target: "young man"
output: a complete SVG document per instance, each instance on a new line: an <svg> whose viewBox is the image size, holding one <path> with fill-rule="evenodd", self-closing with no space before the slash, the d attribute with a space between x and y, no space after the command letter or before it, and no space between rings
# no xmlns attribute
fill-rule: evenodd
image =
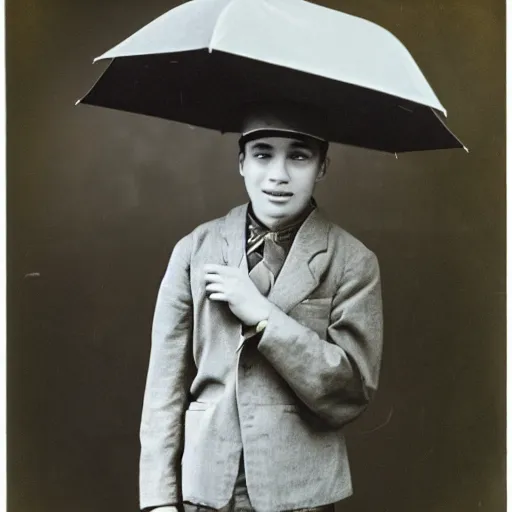
<svg viewBox="0 0 512 512"><path fill-rule="evenodd" d="M382 349L382 315L379 270L375 255L351 235L322 217L313 198L314 186L326 176L328 144L302 109L274 105L271 110L262 109L246 118L240 145L239 169L251 203L232 209L225 217L203 224L176 244L158 294L152 334L152 345L141 425L140 508L167 512L182 506L187 510L259 511L270 512L289 510L335 510L332 505L353 493L343 428L363 412L377 387Z"/></svg>

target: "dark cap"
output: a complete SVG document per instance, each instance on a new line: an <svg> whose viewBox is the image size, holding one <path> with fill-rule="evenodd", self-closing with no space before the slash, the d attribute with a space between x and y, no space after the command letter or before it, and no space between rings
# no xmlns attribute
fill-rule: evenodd
<svg viewBox="0 0 512 512"><path fill-rule="evenodd" d="M284 137L302 140L309 142L313 141L319 144L324 157L328 147L328 141L322 135L322 114L316 109L307 105L292 103L270 103L255 103L247 106L243 116L242 130L239 142L240 151L243 152L246 143L258 138L269 137Z"/></svg>

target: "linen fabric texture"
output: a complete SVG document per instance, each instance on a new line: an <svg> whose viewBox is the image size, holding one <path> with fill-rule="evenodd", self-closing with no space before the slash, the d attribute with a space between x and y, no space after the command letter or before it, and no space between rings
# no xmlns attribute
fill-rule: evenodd
<svg viewBox="0 0 512 512"><path fill-rule="evenodd" d="M215 509L227 506L233 495L243 448L246 483L252 506L259 512L273 512L317 507L341 501L353 492L343 427L355 419L364 411L377 389L382 355L382 305L379 266L375 254L346 231L326 219L317 207L302 223L268 298L273 304L266 328L256 339L248 338L240 351L236 350L242 335L242 324L231 312L227 304L209 300L205 291L203 265L209 263L227 264L248 271L245 244L247 204L232 209L226 216L203 224L181 239L174 248L158 293L153 323L151 352L141 421L140 508L187 502Z"/></svg>

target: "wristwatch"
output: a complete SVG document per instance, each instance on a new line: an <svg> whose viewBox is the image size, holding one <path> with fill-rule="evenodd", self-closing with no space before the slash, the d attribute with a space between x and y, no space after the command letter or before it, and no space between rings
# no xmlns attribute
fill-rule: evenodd
<svg viewBox="0 0 512 512"><path fill-rule="evenodd" d="M241 338L240 336L240 341L237 348L235 352L238 353L242 348L246 342L246 341L255 336L261 333L266 328L268 321L266 320L262 320L254 326L252 326L243 331Z"/></svg>
<svg viewBox="0 0 512 512"><path fill-rule="evenodd" d="M256 326L256 333L261 333L266 327L268 323L268 321L266 320L261 320Z"/></svg>

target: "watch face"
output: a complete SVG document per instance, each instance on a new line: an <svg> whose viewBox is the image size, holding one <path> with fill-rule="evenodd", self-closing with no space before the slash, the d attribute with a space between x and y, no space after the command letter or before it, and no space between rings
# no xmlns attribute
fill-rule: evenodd
<svg viewBox="0 0 512 512"><path fill-rule="evenodd" d="M256 332L261 332L267 325L267 320L263 320L258 323L256 328Z"/></svg>

